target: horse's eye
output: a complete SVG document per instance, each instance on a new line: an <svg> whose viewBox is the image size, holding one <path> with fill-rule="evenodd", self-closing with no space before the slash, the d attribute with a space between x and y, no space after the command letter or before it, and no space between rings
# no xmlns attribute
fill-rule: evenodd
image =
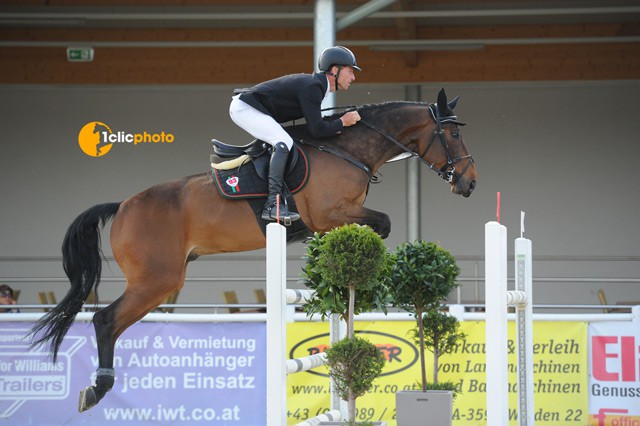
<svg viewBox="0 0 640 426"><path fill-rule="evenodd" d="M457 130L455 130L451 132L452 137L456 139L458 139L460 134L459 133Z"/></svg>

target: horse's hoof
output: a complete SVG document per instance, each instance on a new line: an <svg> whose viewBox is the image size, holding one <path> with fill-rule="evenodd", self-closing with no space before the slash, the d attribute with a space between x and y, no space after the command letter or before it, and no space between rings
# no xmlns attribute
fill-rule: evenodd
<svg viewBox="0 0 640 426"><path fill-rule="evenodd" d="M89 386L80 392L79 404L78 408L79 412L83 412L91 408L96 405L97 405L98 401L97 397L94 390L94 386Z"/></svg>

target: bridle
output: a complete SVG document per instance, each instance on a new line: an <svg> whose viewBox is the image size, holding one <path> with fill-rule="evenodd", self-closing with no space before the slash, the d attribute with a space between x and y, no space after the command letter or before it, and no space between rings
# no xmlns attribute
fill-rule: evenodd
<svg viewBox="0 0 640 426"><path fill-rule="evenodd" d="M441 117L439 110L436 104L429 104L428 107L430 113L436 123L436 128L433 133L427 146L423 153L417 153L412 151L393 137L365 120L357 121L381 135L386 139L401 148L407 155L402 158L416 157L425 164L432 170L436 172L438 176L450 183L455 183L465 174L474 161L471 155L452 157L450 151L442 126L442 124L451 123L462 125L466 124L457 121L457 116L453 115ZM447 161L438 169L435 163L431 163L424 158L436 139L439 139L445 153ZM470 159L460 173L457 173L455 164L465 159Z"/></svg>

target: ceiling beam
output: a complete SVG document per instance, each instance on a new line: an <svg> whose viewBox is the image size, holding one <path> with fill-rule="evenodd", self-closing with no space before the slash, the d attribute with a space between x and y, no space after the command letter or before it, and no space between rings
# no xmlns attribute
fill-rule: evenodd
<svg viewBox="0 0 640 426"><path fill-rule="evenodd" d="M367 40L338 40L337 44L366 47L375 51L388 50L462 50L469 49L473 50L491 45L525 45L548 44L593 44L640 43L640 36L605 36L601 37L549 37L527 38L437 39L408 39L386 40L371 39ZM0 46L9 47L56 47L81 46L111 48L245 48L268 47L306 47L313 46L313 40L252 40L240 41L234 40L224 41L86 41L60 40L56 41L20 40L0 40Z"/></svg>
<svg viewBox="0 0 640 426"><path fill-rule="evenodd" d="M93 62L83 63L67 62L66 49L62 47L0 47L0 62L4 65L0 76L0 84L189 84L225 84L244 85L266 80L284 74L313 70L308 61L313 54L313 47L291 47L283 54L282 47L265 47L240 49L236 47L200 49L170 48L163 49L151 48L96 48ZM358 62L366 70L358 75L359 84L377 83L392 84L423 84L429 82L470 82L596 80L640 80L640 43L620 43L616 44L550 44L546 45L492 46L478 50L437 52L418 51L419 59L417 67L408 67L403 60L403 53L391 51L380 52L362 48L357 49Z"/></svg>
<svg viewBox="0 0 640 426"><path fill-rule="evenodd" d="M346 14L337 20L336 25L336 30L339 31L344 29L382 9L394 3L397 0L372 0L367 3Z"/></svg>
<svg viewBox="0 0 640 426"><path fill-rule="evenodd" d="M0 11L0 25L32 25L35 21L44 24L54 24L59 20L64 23L80 23L88 21L112 21L120 24L124 21L156 21L160 24L173 20L186 21L221 21L236 20L240 21L261 20L283 20L310 21L314 19L314 12L298 12L287 10L280 12L212 12L210 8L189 8L189 12L182 8L146 7L141 11L137 7L135 12L126 7L106 8L101 12L99 6L91 9L95 11L80 10L75 11L71 8L38 7L15 11ZM496 18L511 17L578 16L627 15L640 13L640 6L620 6L553 8L524 8L480 9L460 10L456 9L440 10L370 11L372 8L379 7L386 3L391 4L391 0L374 0L351 12L335 12L342 29L366 17L374 19L417 18Z"/></svg>

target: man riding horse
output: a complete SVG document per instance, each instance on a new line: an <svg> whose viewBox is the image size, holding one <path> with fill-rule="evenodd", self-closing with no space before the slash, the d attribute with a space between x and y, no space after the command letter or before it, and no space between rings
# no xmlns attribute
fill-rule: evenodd
<svg viewBox="0 0 640 426"><path fill-rule="evenodd" d="M252 88L236 89L230 105L230 116L235 123L254 137L269 144L273 147L269 168L268 185L268 196L261 215L262 219L269 221L281 221L285 223L301 219L297 212L290 212L284 203L280 208L278 217L276 203L277 195L282 194L284 173L289 153L293 145L293 140L280 124L294 120L304 118L311 135L319 138L330 137L340 134L344 127L352 126L361 119L357 111L351 111L332 121L323 120L321 113L321 102L327 94L339 90L347 90L355 79L354 70L360 70L356 63L355 55L348 48L336 46L324 50L317 61L320 72L309 74L302 73L287 75L258 84Z"/></svg>

